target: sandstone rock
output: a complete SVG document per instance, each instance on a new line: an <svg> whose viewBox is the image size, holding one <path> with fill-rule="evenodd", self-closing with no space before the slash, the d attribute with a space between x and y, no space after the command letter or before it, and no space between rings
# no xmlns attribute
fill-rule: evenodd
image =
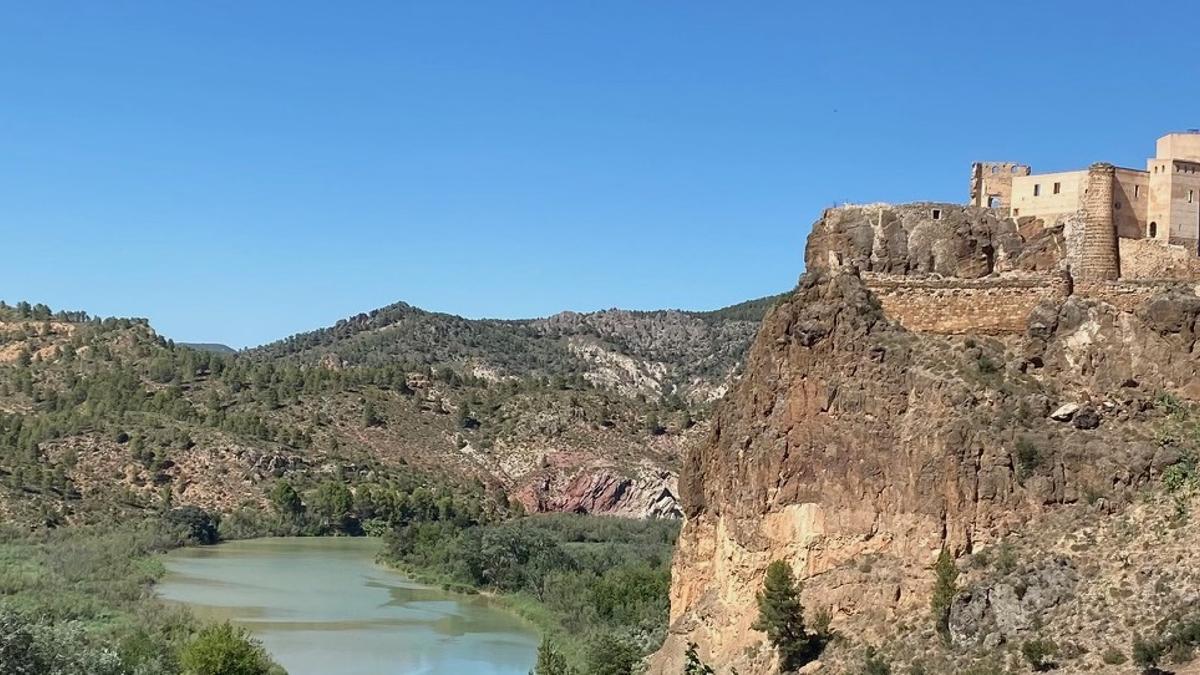
<svg viewBox="0 0 1200 675"><path fill-rule="evenodd" d="M879 204L841 207L827 210L813 227L806 250L807 270L832 269L831 265L851 266L862 271L895 274L931 274L967 278L979 278L996 272L1012 270L1042 271L1057 268L1062 254L1053 252L1054 234L1039 235L1040 239L1028 256L1022 257L1025 245L1013 221L996 217L992 210L951 204L914 203L899 205ZM939 213L938 220L931 217L935 208Z"/></svg>
<svg viewBox="0 0 1200 675"><path fill-rule="evenodd" d="M1075 414L1079 411L1081 405L1074 403L1066 403L1057 408L1049 415L1051 419L1058 421L1070 421Z"/></svg>
<svg viewBox="0 0 1200 675"><path fill-rule="evenodd" d="M751 675L774 672L745 656L762 639L750 628L756 615L754 597L769 562L785 558L803 581L805 606L836 608L835 629L865 641L881 636L901 618L926 616L931 579L928 569L943 547L957 554L997 541L1072 503L1081 502L1095 515L1128 505L1151 479L1152 466L1170 459L1156 456L1144 392L1172 390L1200 374L1192 347L1197 340L1192 300L1161 293L1151 321L1134 309L1076 296L1036 307L1037 318L1021 336L970 341L907 331L891 321L850 264L837 269L814 269L766 318L744 368L744 375L716 411L709 438L686 454L679 480L685 520L672 572L670 637L649 672L665 674L689 640L704 644L714 661ZM957 639L991 645L1031 634L1033 617L1071 596L1078 576L1068 563L1053 560L1022 578L987 585L954 602ZM833 228L813 237L845 236L866 266L916 265L895 246L870 244L880 232ZM1041 360L1033 372L979 367L981 362L1007 363L1006 354ZM857 562L868 556L888 575L857 573ZM1104 426L1092 401L1114 401ZM1095 433L1080 434L1045 417L1052 418ZM884 217L883 237L899 236ZM1074 402L1050 412L1050 399ZM1115 395L1131 379L1139 386Z"/></svg>

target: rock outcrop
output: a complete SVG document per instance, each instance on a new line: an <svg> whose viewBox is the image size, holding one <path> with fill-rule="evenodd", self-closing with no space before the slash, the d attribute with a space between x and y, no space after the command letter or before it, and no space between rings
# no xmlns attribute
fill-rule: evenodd
<svg viewBox="0 0 1200 675"><path fill-rule="evenodd" d="M959 556L992 544L1057 508L1087 502L1111 511L1125 504L1171 461L1156 461L1154 398L1164 392L1197 399L1197 319L1200 303L1193 288L1182 287L1163 292L1129 312L1095 299L1074 297L1039 305L1025 334L1002 338L953 337L909 332L890 319L859 275L856 264L898 271L933 260L932 269L967 275L985 272L967 263L984 254L983 244L966 242L939 256L936 242L913 258L913 232L901 246L903 218L870 231L832 226L810 239L810 262L835 230L850 239L835 247L862 253L828 269L818 266L766 317L739 382L719 408L709 438L688 454L681 471L680 492L686 518L673 569L670 637L652 661L652 673L678 673L686 642L698 642L706 659L746 674L774 672L774 661L761 633L750 629L756 615L755 593L771 560L786 559L803 581L806 608L831 612L835 628L862 640L884 639L901 623L928 615L931 564L944 547ZM983 599L961 600L960 615L1002 615L990 621L1016 621L1037 610L1036 603L1011 607L1004 587L978 591ZM994 267L1015 258L1002 225L982 217L969 227L985 227ZM1076 406L1069 422L1050 419L1066 402Z"/></svg>
<svg viewBox="0 0 1200 675"><path fill-rule="evenodd" d="M991 209L940 203L914 203L901 205L875 204L828 209L813 226L806 250L806 269L813 271L840 265L851 265L864 272L895 275L935 275L971 279L1009 271L1042 272L1059 269L1067 255L1062 225L1047 227L1039 220L1022 219L1019 223L1000 217Z"/></svg>

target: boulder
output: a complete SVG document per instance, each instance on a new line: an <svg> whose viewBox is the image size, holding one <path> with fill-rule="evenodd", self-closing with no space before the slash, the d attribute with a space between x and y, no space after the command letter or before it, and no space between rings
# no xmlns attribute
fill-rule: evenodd
<svg viewBox="0 0 1200 675"><path fill-rule="evenodd" d="M1096 409L1091 406L1084 406L1076 412L1072 421L1075 428L1083 430L1095 429L1100 423L1100 416Z"/></svg>
<svg viewBox="0 0 1200 675"><path fill-rule="evenodd" d="M1066 403L1053 411L1049 416L1052 419L1058 421L1070 421L1079 410L1081 405L1074 403Z"/></svg>

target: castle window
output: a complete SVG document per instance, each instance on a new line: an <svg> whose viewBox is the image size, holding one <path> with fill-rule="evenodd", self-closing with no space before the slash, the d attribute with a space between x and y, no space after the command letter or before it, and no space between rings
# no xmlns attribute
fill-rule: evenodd
<svg viewBox="0 0 1200 675"><path fill-rule="evenodd" d="M1121 202L1117 201L1119 202L1114 202L1114 209L1116 210L1120 210L1121 208Z"/></svg>
<svg viewBox="0 0 1200 675"><path fill-rule="evenodd" d="M1020 171L1019 170L1017 166L1013 166L1011 169L1011 173L1014 174L1016 174Z"/></svg>
<svg viewBox="0 0 1200 675"><path fill-rule="evenodd" d="M1187 199L1187 203L1193 203L1194 199L1194 190L1190 189L1188 190Z"/></svg>
<svg viewBox="0 0 1200 675"><path fill-rule="evenodd" d="M1140 197L1140 185L1135 185L1134 188L1134 197L1135 199Z"/></svg>
<svg viewBox="0 0 1200 675"><path fill-rule="evenodd" d="M1040 184L1035 184L1033 188L1033 194L1035 197L1040 195Z"/></svg>
<svg viewBox="0 0 1200 675"><path fill-rule="evenodd" d="M998 167L994 166L992 167L991 168L991 172L993 175L998 173L999 169Z"/></svg>
<svg viewBox="0 0 1200 675"><path fill-rule="evenodd" d="M1019 215L1019 210L1018 208L1014 208L1012 211L1012 214L1014 217Z"/></svg>
<svg viewBox="0 0 1200 675"><path fill-rule="evenodd" d="M1002 202L998 195L989 195L987 199L987 204L988 208L997 208L1001 206Z"/></svg>
<svg viewBox="0 0 1200 675"><path fill-rule="evenodd" d="M940 220L941 216L941 210L936 208L932 210L931 215L933 220Z"/></svg>
<svg viewBox="0 0 1200 675"><path fill-rule="evenodd" d="M1149 223L1149 235L1151 238L1155 238L1157 234L1157 223L1153 221Z"/></svg>
<svg viewBox="0 0 1200 675"><path fill-rule="evenodd" d="M1061 190L1061 183L1057 182L1056 182L1054 183L1053 184L1053 194L1059 194Z"/></svg>

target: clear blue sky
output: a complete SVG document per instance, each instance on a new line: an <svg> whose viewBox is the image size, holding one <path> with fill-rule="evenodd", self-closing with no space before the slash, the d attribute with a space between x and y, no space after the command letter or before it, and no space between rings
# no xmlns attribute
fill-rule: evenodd
<svg viewBox="0 0 1200 675"><path fill-rule="evenodd" d="M0 2L0 297L108 315L146 316L168 337L246 347L398 300L471 317L522 317L611 307L708 309L788 289L801 272L804 239L822 208L836 201L965 200L972 159L1018 160L1042 170L1074 168L1099 159L1140 168L1161 131L1200 126L1199 28L1190 3L1015 2L975 6L958 2L439 2L195 2Z"/></svg>

